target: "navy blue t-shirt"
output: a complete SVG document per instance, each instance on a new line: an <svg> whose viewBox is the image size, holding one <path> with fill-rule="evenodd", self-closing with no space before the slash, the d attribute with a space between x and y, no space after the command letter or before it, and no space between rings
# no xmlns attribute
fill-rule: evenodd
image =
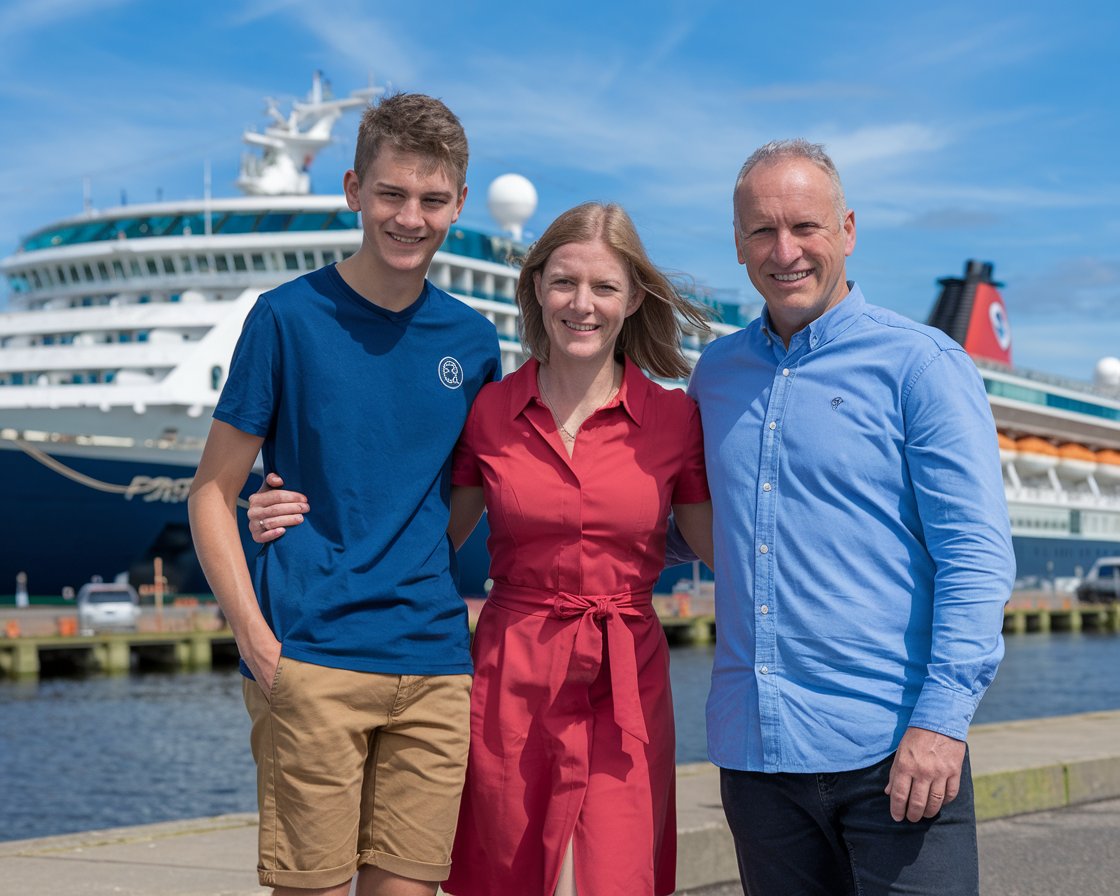
<svg viewBox="0 0 1120 896"><path fill-rule="evenodd" d="M307 494L312 506L304 522L258 552L252 573L259 602L287 657L329 667L394 674L451 674L471 671L465 606L457 591L452 572L453 552L446 533L450 486L449 459L477 391L501 372L495 327L481 315L426 281L418 300L399 313L379 308L351 289L331 265L262 294L247 317L214 418L264 439L264 469L281 472L287 487Z"/></svg>

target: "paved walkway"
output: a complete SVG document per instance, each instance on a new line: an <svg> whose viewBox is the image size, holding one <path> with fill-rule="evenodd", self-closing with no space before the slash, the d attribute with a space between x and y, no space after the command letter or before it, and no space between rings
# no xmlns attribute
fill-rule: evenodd
<svg viewBox="0 0 1120 896"><path fill-rule="evenodd" d="M255 815L242 814L22 841L0 842L0 879L3 892L26 896L64 892L103 896L256 896L269 892L255 885ZM981 841L986 893L1033 893L1032 889L995 888L985 849L991 831L1003 832L1003 855L1017 865L1020 861L1006 844L1037 829L1045 816L1020 816L1028 812L1059 810L1057 816L1070 820L1108 812L1120 820L1120 712L1108 712L974 727L969 738L980 819L1005 819L982 826ZM678 771L679 859L678 882L682 891L695 890L705 893L736 892L717 886L736 877L735 865L719 801L718 774L709 764L682 765ZM1076 875L1091 875L1092 869L1071 863L1062 892L1098 892L1090 886L1081 887Z"/></svg>

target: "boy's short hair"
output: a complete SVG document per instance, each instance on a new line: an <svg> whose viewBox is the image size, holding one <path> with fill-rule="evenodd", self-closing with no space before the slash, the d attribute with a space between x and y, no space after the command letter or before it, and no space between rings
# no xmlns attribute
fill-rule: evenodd
<svg viewBox="0 0 1120 896"><path fill-rule="evenodd" d="M422 156L443 167L461 191L465 184L469 152L467 138L459 120L442 101L423 94L397 93L383 98L378 104L367 109L359 126L355 152L354 169L360 182L384 146L388 145L401 152Z"/></svg>

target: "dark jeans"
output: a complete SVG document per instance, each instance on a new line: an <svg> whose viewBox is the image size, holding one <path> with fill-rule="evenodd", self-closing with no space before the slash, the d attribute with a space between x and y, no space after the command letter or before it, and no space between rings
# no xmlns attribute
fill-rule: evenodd
<svg viewBox="0 0 1120 896"><path fill-rule="evenodd" d="M760 773L721 769L721 791L725 813L735 840L740 875L746 896L929 896L978 896L979 878L973 791L969 760L966 752L959 795L936 816L916 823L892 821L885 789L894 755L869 768L839 773L817 774Z"/></svg>

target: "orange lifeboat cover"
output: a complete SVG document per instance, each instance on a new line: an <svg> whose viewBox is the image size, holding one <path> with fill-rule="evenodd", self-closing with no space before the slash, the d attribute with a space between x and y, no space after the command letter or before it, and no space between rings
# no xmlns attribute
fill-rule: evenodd
<svg viewBox="0 0 1120 896"><path fill-rule="evenodd" d="M1062 445L1057 449L1059 456L1064 459L1077 460L1083 460L1093 462L1098 460L1098 456L1095 452L1083 445L1076 443L1067 443Z"/></svg>
<svg viewBox="0 0 1120 896"><path fill-rule="evenodd" d="M1095 453L1095 460L1100 463L1120 466L1120 452L1112 449L1103 449Z"/></svg>
<svg viewBox="0 0 1120 896"><path fill-rule="evenodd" d="M1034 436L1027 436L1016 440L1016 447L1019 452L1029 454L1037 454L1055 457L1059 456L1059 452L1057 448L1049 442L1041 438Z"/></svg>

